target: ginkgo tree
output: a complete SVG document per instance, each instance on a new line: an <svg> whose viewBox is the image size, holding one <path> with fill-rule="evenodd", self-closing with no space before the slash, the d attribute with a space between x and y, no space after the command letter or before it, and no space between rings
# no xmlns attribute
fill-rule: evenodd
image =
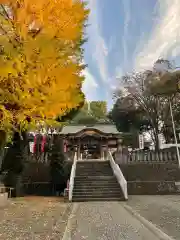
<svg viewBox="0 0 180 240"><path fill-rule="evenodd" d="M84 30L89 11L82 0L0 0L0 130L2 133L10 131L14 132L13 144L8 152L9 156L5 159L1 170L6 170L7 174L7 178L6 185L10 186L16 189L16 195L19 195L21 178L24 167L24 156L26 152L26 143L27 137L25 133L29 126L35 125L40 121L50 123L59 117L64 116L73 109L81 105L84 98L81 88L84 78L81 71L86 67L82 64L83 50L82 46L85 37ZM20 140L19 131L21 134L22 140Z"/></svg>
<svg viewBox="0 0 180 240"><path fill-rule="evenodd" d="M81 72L85 66L82 63L82 58L83 52L82 45L84 41L84 31L85 25L88 15L86 4L79 0L58 0L54 1L50 0L0 0L0 129L3 130L27 128L29 123L34 124L37 120L50 121L54 120L58 116L66 115L71 109L75 108L81 103L84 96L81 91L81 87L84 77Z"/></svg>

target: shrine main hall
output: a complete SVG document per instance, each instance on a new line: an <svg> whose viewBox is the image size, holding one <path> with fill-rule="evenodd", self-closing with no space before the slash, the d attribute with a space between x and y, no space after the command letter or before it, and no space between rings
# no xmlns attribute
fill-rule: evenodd
<svg viewBox="0 0 180 240"><path fill-rule="evenodd" d="M77 154L77 158L80 159L106 159L107 154L108 150L113 151L117 150L118 148L121 144L121 133L117 130L115 125L111 124L97 124L93 125L70 125L64 126L60 134L63 137L64 141L65 151L69 156L73 155L76 150Z"/></svg>

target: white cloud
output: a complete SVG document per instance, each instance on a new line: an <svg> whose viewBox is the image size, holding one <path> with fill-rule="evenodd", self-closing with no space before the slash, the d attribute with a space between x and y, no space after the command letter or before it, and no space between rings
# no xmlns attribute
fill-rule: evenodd
<svg viewBox="0 0 180 240"><path fill-rule="evenodd" d="M167 58L171 56L175 57L180 54L180 46L179 48L180 42L180 1L178 0L160 0L158 1L159 13L159 17L147 43L143 47L139 53L136 58L135 67L136 70L141 70L146 69L152 67L153 63L159 58Z"/></svg>
<svg viewBox="0 0 180 240"><path fill-rule="evenodd" d="M85 80L82 87L82 91L83 91L87 99L87 100L91 101L92 100L97 97L96 96L97 92L96 91L98 87L98 85L94 77L87 68L83 71L83 75L85 76Z"/></svg>
<svg viewBox="0 0 180 240"><path fill-rule="evenodd" d="M123 72L124 72L120 66L117 66L115 70L116 79L118 79L123 76Z"/></svg>
<svg viewBox="0 0 180 240"><path fill-rule="evenodd" d="M128 31L129 24L131 17L130 8L130 4L129 0L123 0L122 3L123 3L124 13L125 18L124 19L124 34L122 38L123 47L124 55L124 66L126 66L127 62L127 51L128 51L127 47Z"/></svg>
<svg viewBox="0 0 180 240"><path fill-rule="evenodd" d="M107 82L108 80L108 76L107 57L109 52L105 41L101 33L99 17L98 10L98 5L97 0L89 0L88 3L88 7L89 7L91 11L90 10L89 22L90 26L88 27L89 43L91 47L92 55L92 56L95 61L101 77L104 82Z"/></svg>

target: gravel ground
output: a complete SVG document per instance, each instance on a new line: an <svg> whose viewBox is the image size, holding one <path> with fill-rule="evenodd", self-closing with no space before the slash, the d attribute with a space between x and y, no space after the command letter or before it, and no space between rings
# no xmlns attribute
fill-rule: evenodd
<svg viewBox="0 0 180 240"><path fill-rule="evenodd" d="M51 198L33 197L28 198L22 198L11 200L8 205L4 208L0 208L0 240L42 240L40 239L47 240L61 240L63 236L69 214L70 214L72 206L71 204L62 202L59 198Z"/></svg>
<svg viewBox="0 0 180 240"><path fill-rule="evenodd" d="M91 240L153 240L159 239L152 233L134 217L128 212L124 208L119 202L87 202L85 203L75 203L73 209L74 217L72 215L69 221L68 224L69 233L64 237L64 240L84 240L82 239ZM76 208L76 211L74 211L74 208Z"/></svg>
<svg viewBox="0 0 180 240"><path fill-rule="evenodd" d="M164 232L168 235L173 237L175 239L179 240L180 238L180 196L175 195L177 196L129 196L129 199L127 203L129 205L141 215L158 227Z"/></svg>

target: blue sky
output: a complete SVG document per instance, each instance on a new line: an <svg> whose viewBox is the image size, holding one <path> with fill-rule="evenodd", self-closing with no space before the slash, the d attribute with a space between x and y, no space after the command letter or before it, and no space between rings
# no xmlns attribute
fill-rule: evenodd
<svg viewBox="0 0 180 240"><path fill-rule="evenodd" d="M112 104L112 94L115 88L121 85L117 78L128 72L135 70L139 71L145 69L150 68L155 61L161 57L175 61L176 65L180 66L180 0L88 0L88 6L91 10L88 22L89 26L86 30L86 34L88 38L88 42L84 45L85 51L84 61L88 66L84 73L86 78L82 88L85 93L88 100L106 100L108 103L109 109Z"/></svg>

